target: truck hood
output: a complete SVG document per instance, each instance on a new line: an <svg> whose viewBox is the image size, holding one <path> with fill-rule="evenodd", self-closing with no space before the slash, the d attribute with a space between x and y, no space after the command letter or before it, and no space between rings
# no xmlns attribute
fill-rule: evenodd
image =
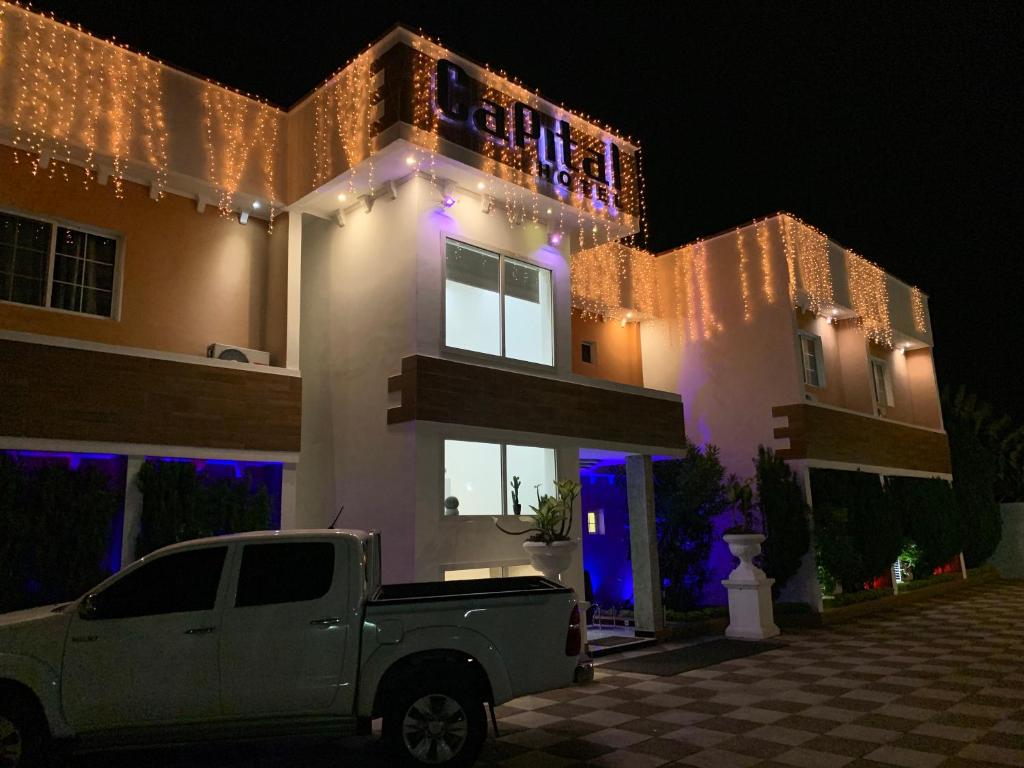
<svg viewBox="0 0 1024 768"><path fill-rule="evenodd" d="M58 609L66 608L67 604L57 604L0 614L0 631L8 628L42 621L55 616L62 616L63 611Z"/></svg>
<svg viewBox="0 0 1024 768"><path fill-rule="evenodd" d="M62 610L54 610L59 607L52 605L4 614L0 614L0 657L6 654L32 657L45 662L55 668L59 668L64 642L73 611L73 604Z"/></svg>

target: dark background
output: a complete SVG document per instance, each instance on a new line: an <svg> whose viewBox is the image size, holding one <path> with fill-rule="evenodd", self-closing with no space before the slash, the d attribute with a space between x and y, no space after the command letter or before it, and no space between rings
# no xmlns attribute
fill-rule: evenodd
<svg viewBox="0 0 1024 768"><path fill-rule="evenodd" d="M1024 3L1014 2L620 2L294 2L158 2L134 0L40 0L34 6L185 68L288 107L398 21L420 29L470 59L507 71L552 100L600 117L644 146L652 249L660 251L776 211L789 210L930 295L940 382L965 385L1020 419L1024 414L1024 366L1020 365L1021 303L1020 228L1024 220L1024 134Z"/></svg>

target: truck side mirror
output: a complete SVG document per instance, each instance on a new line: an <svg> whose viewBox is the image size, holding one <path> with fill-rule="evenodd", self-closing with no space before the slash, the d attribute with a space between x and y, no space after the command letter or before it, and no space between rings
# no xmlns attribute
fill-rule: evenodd
<svg viewBox="0 0 1024 768"><path fill-rule="evenodd" d="M98 593L90 593L80 601L78 608L78 614L81 619L86 620L92 620L98 617Z"/></svg>

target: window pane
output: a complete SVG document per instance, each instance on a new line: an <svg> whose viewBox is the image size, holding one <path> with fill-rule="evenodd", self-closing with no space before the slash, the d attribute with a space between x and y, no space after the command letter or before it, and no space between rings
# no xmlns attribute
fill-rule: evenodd
<svg viewBox="0 0 1024 768"><path fill-rule="evenodd" d="M85 243L86 234L84 233L62 227L58 229L56 241L56 253L69 256L80 257L84 257Z"/></svg>
<svg viewBox="0 0 1024 768"><path fill-rule="evenodd" d="M550 271L507 258L504 263L505 285L505 353L507 357L547 365L553 365L553 339Z"/></svg>
<svg viewBox="0 0 1024 768"><path fill-rule="evenodd" d="M47 223L0 213L0 299L33 305L42 305L45 301L45 281L52 226Z"/></svg>
<svg viewBox="0 0 1024 768"><path fill-rule="evenodd" d="M296 543L247 544L244 548L236 601L236 607L243 607L307 601L323 597L330 591L334 572L335 546L329 542Z"/></svg>
<svg viewBox="0 0 1024 768"><path fill-rule="evenodd" d="M510 577L533 576L542 576L543 574L535 569L531 564L524 564L522 565L516 565L508 566L507 571L507 575Z"/></svg>
<svg viewBox="0 0 1024 768"><path fill-rule="evenodd" d="M89 234L87 238L86 251L85 255L88 259L113 266L116 252L116 240Z"/></svg>
<svg viewBox="0 0 1024 768"><path fill-rule="evenodd" d="M445 501L452 498L457 499L458 515L502 515L501 450L498 444L446 440L444 454L444 491Z"/></svg>
<svg viewBox="0 0 1024 768"><path fill-rule="evenodd" d="M445 327L445 342L447 346L496 355L501 355L499 289L499 257L495 254L448 240L446 246Z"/></svg>
<svg viewBox="0 0 1024 768"><path fill-rule="evenodd" d="M165 556L144 565L111 585L97 596L97 619L113 619L184 612L213 610L217 591L227 551L227 547L209 547Z"/></svg>
<svg viewBox="0 0 1024 768"><path fill-rule="evenodd" d="M79 311L81 303L81 289L74 285L55 281L52 286L51 303L51 307L72 311Z"/></svg>
<svg viewBox="0 0 1024 768"><path fill-rule="evenodd" d="M555 466L555 449L524 446L508 445L506 449L506 473L510 482L514 476L519 476L521 484L519 494L522 507L522 514L533 514L529 506L537 504L537 493L555 495L556 466ZM511 497L509 497L508 512L512 513ZM511 487L507 491L511 494Z"/></svg>
<svg viewBox="0 0 1024 768"><path fill-rule="evenodd" d="M58 254L54 257L54 280L71 284L79 284L83 264L83 260Z"/></svg>
<svg viewBox="0 0 1024 768"><path fill-rule="evenodd" d="M82 301L80 311L100 316L109 317L111 314L112 293L105 291L86 288L82 290Z"/></svg>

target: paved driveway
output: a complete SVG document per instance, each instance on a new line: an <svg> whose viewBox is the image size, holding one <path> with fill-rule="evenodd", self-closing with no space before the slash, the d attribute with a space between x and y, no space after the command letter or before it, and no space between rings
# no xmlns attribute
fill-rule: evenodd
<svg viewBox="0 0 1024 768"><path fill-rule="evenodd" d="M914 610L839 628L784 635L782 648L671 677L598 671L595 683L521 699L499 708L500 739L489 740L480 764L530 767L591 765L651 768L668 764L712 768L792 766L818 768L1024 766L1024 583L990 585L924 604ZM362 738L341 744L285 745L79 758L75 766L166 766L271 767L384 766L392 763L375 742Z"/></svg>

